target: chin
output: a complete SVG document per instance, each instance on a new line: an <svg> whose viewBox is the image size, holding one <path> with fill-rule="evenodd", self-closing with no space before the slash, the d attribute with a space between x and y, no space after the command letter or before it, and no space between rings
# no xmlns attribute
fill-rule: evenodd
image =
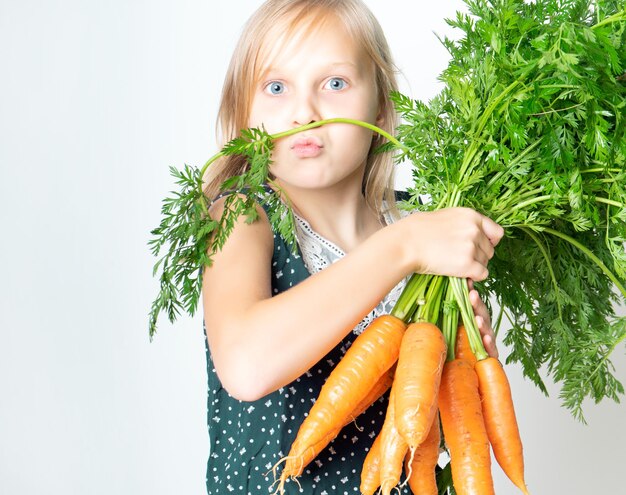
<svg viewBox="0 0 626 495"><path fill-rule="evenodd" d="M329 187L333 185L333 181L317 174L302 174L304 175L292 176L278 176L277 179L280 184L288 188L307 189L305 190L321 189Z"/></svg>

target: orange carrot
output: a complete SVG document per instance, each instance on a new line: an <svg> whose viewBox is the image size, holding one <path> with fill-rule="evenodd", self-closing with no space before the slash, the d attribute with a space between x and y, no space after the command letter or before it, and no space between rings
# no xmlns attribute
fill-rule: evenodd
<svg viewBox="0 0 626 495"><path fill-rule="evenodd" d="M399 482L403 466L403 462L405 455L408 450L408 445L399 433L395 425L394 401L395 389L395 380L390 393L386 416L379 435L381 439L380 454L381 458L380 465L380 479L381 491L383 495L389 495L391 491Z"/></svg>
<svg viewBox="0 0 626 495"><path fill-rule="evenodd" d="M475 372L467 361L456 359L445 363L439 395L439 405L444 437L450 453L453 482L457 495L488 495L495 494L491 472L491 462L489 442L485 428L478 389L478 380Z"/></svg>
<svg viewBox="0 0 626 495"><path fill-rule="evenodd" d="M392 384L395 370L395 364L391 369L384 373L365 398L359 402L353 411L349 415L340 428L336 428L331 431L323 438L317 444L313 445L302 454L300 461L304 467L316 458L319 453L337 436L343 427L352 422L366 410L387 391Z"/></svg>
<svg viewBox="0 0 626 495"><path fill-rule="evenodd" d="M392 385L394 378L396 366L395 365L385 373L383 375L373 387L368 394L354 409L351 413L343 426L348 424L353 421L364 412L386 392Z"/></svg>
<svg viewBox="0 0 626 495"><path fill-rule="evenodd" d="M468 361L473 367L477 360L474 354L471 349L468 336L464 325L459 325L457 331L456 343L455 348L455 357L458 359L462 359Z"/></svg>
<svg viewBox="0 0 626 495"><path fill-rule="evenodd" d="M393 387L395 391L395 426L412 451L426 438L437 412L438 405L437 400L442 370L446 355L447 347L442 333L438 327L428 322L418 322L408 326L403 337Z"/></svg>
<svg viewBox="0 0 626 495"><path fill-rule="evenodd" d="M476 363L475 370L477 374L486 430L496 459L498 463L509 478L524 494L529 495L524 480L524 468L523 449L518 427L509 383L502 365L496 358L490 357Z"/></svg>
<svg viewBox="0 0 626 495"><path fill-rule="evenodd" d="M319 396L301 426L287 457L280 461L286 461L280 480L278 492L283 494L285 481L290 477L300 476L305 466L339 433L342 426L351 420L350 416L358 405L368 394L384 373L388 371L397 360L402 337L406 326L402 320L390 315L383 315L374 320L355 340L339 363L331 373L321 390Z"/></svg>
<svg viewBox="0 0 626 495"><path fill-rule="evenodd" d="M363 495L373 495L380 485L380 462L381 458L380 454L381 436L379 433L364 460L362 468L360 490Z"/></svg>
<svg viewBox="0 0 626 495"><path fill-rule="evenodd" d="M411 460L411 454L407 453L405 461L405 470L410 488L414 494L425 495L437 495L438 491L436 479L435 468L439 457L440 435L439 419L436 414L427 437L416 449Z"/></svg>

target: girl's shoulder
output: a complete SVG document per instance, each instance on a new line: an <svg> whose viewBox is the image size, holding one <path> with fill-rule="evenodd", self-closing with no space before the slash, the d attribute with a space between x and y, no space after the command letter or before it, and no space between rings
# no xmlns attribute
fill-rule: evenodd
<svg viewBox="0 0 626 495"><path fill-rule="evenodd" d="M276 295L296 285L308 277L311 273L305 265L301 255L301 249L299 241L295 246L290 244L281 234L274 229L269 219L271 215L268 198L275 192L268 184L264 184L262 192L258 193L256 198L257 202L258 221L254 222L258 232L267 247L267 260L271 262L271 295ZM239 194L242 198L247 194L248 190L240 191L226 191L217 196L214 201L217 205L223 204L227 197L234 194ZM255 247L255 240L260 238L248 237L246 242L241 244L245 248ZM296 241L299 240L296 234Z"/></svg>

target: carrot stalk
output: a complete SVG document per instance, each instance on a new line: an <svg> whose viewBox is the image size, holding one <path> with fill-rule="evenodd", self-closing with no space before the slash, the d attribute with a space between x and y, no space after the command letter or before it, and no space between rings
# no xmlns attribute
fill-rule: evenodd
<svg viewBox="0 0 626 495"><path fill-rule="evenodd" d="M439 395L439 405L444 437L450 453L453 481L457 495L494 495L494 489L491 471L491 461L489 443L484 423L478 387L478 379L472 367L464 360L457 359L445 363Z"/></svg>
<svg viewBox="0 0 626 495"><path fill-rule="evenodd" d="M451 283L447 283L443 304L442 317L442 327L441 329L447 345L447 361L451 361L455 359L455 347L456 335L459 319L459 306L455 299L454 291Z"/></svg>
<svg viewBox="0 0 626 495"><path fill-rule="evenodd" d="M503 367L497 359L491 357L480 361L475 364L475 369L478 379L479 387L486 430L497 462L509 478L524 494L529 495L524 480L524 468L523 449L515 414L510 386Z"/></svg>
<svg viewBox="0 0 626 495"><path fill-rule="evenodd" d="M473 309L469 299L469 291L466 280L454 277L451 277L449 283L454 293L454 297L459 306L461 316L470 344L472 352L478 360L488 357L483 345L481 336L476 321Z"/></svg>
<svg viewBox="0 0 626 495"><path fill-rule="evenodd" d="M417 307L424 302L426 291L433 276L429 275L415 273L410 278L406 284L394 307L391 312L392 315L406 322L409 322Z"/></svg>
<svg viewBox="0 0 626 495"><path fill-rule="evenodd" d="M426 438L417 448L414 453L412 461L410 453L407 453L405 460L405 470L407 477L409 486L414 494L425 495L437 495L438 493L435 471L439 455L440 433L440 429L438 416L436 414Z"/></svg>
<svg viewBox="0 0 626 495"><path fill-rule="evenodd" d="M429 282L428 289L423 298L418 299L416 303L418 306L411 320L412 322L427 321L436 324L439 317L439 312L441 304L442 294L447 283L447 278L440 276L432 276Z"/></svg>
<svg viewBox="0 0 626 495"><path fill-rule="evenodd" d="M395 425L398 431L413 452L426 437L437 413L438 403L437 399L443 366L446 355L446 346L442 333L438 327L428 322L412 323L407 328L403 337L393 386L395 398L394 408L395 414Z"/></svg>

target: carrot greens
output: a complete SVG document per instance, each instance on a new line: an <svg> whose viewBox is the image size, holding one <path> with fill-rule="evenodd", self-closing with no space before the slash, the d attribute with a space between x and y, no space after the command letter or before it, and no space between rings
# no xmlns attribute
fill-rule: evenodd
<svg viewBox="0 0 626 495"><path fill-rule="evenodd" d="M626 336L626 318L616 316L614 303L625 303L626 254L623 246L626 239L626 87L623 76L626 65L626 9L623 2L483 0L468 0L468 11L447 22L463 33L459 40L442 39L452 58L440 78L445 88L427 104L398 94L393 97L404 119L397 136L410 150L401 154L414 164L414 183L406 209L432 210L449 206L467 206L482 212L505 227L506 234L490 264L490 278L479 286L485 296L495 299L511 326L503 340L512 347L508 362L520 362L526 375L546 393L541 373L545 371L562 384L561 396L566 407L582 420L582 403L586 396L597 401L607 396L617 400L624 388L613 375L609 355ZM427 190L433 202L421 206L417 198ZM472 343L471 319L463 318Z"/></svg>
<svg viewBox="0 0 626 495"><path fill-rule="evenodd" d="M619 399L624 390L610 362L610 354L626 337L626 317L617 316L615 307L626 302L626 13L623 0L465 0L468 10L447 21L461 36L440 39L451 55L449 64L440 76L444 88L427 104L398 93L391 96L403 119L394 138L373 125L349 119L330 119L271 136L262 129L246 129L200 169L188 166L181 171L171 168L180 190L163 201L161 224L152 231L151 249L158 260L153 273L160 272L161 289L150 311L150 337L155 333L158 315L164 311L173 322L182 310L194 315L199 301L202 269L222 246L240 215L254 222L259 201L269 204L271 224L288 242L295 246L293 217L287 199L278 188L267 191L273 141L321 125L338 122L364 126L389 139L383 150L413 164L413 182L403 209L429 211L452 206L471 207L502 224L506 233L489 265L491 277L477 286L484 298L500 308L495 321L509 323L502 340L511 348L507 361L520 363L525 375L547 394L544 376L561 383L561 401L580 420L584 400ZM445 321L445 338L454 338L456 313L460 312L474 354L485 357L464 281L415 274L408 284L392 314L403 320ZM208 213L211 200L203 195L203 175L213 161L231 153L247 157L246 172L223 183L222 190L241 193L228 195L222 217L213 220ZM429 194L431 201L421 205L423 194Z"/></svg>

